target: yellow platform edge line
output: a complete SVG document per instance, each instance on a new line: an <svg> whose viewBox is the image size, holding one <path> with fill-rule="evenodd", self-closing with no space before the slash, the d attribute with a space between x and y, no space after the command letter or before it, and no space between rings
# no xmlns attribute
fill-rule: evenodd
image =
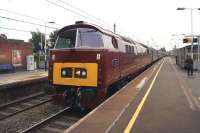
<svg viewBox="0 0 200 133"><path fill-rule="evenodd" d="M124 131L124 133L130 133L131 130L135 123L136 119L137 119L142 108L147 98L147 97L149 94L152 88L159 73L164 63L164 61L163 61L158 70L148 89L145 95L141 101L132 117Z"/></svg>

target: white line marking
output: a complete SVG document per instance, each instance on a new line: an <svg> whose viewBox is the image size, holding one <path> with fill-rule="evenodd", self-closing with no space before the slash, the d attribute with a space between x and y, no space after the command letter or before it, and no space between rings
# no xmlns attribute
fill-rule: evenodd
<svg viewBox="0 0 200 133"><path fill-rule="evenodd" d="M142 89L145 84L148 78L146 77L145 77L140 81L141 82L137 84L136 88L140 90L141 90L141 87Z"/></svg>
<svg viewBox="0 0 200 133"><path fill-rule="evenodd" d="M196 109L197 107L199 111L200 110L200 106L198 102L194 96L193 96L190 88L189 87L185 87L183 84L187 83L184 81L185 80L181 78L181 76L172 63L171 59L169 60L170 64L171 65L175 72L175 74L181 87L183 90L185 96L188 102L189 106L192 110L196 111Z"/></svg>
<svg viewBox="0 0 200 133"><path fill-rule="evenodd" d="M196 111L195 107L191 99L190 98L190 97L185 89L185 88L180 87L183 89L184 95L185 95L187 100L189 104L189 106L192 110Z"/></svg>
<svg viewBox="0 0 200 133"><path fill-rule="evenodd" d="M188 92L193 100L195 104L199 111L200 111L200 105L196 97L194 96L193 96L191 88L188 88Z"/></svg>
<svg viewBox="0 0 200 133"><path fill-rule="evenodd" d="M105 133L109 133L109 132L112 128L113 127L114 127L116 123L120 118L127 108L129 107L130 103L128 103L122 110L115 120L111 123L113 124L110 124L110 125L105 132Z"/></svg>

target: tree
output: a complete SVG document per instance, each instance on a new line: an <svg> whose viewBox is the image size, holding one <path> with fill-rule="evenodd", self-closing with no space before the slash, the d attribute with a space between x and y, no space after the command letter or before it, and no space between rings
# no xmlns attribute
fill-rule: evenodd
<svg viewBox="0 0 200 133"><path fill-rule="evenodd" d="M54 30L56 31L51 32L49 36L50 40L49 38L50 44L50 46L48 47L52 48L56 45L55 44L57 37L58 30Z"/></svg>
<svg viewBox="0 0 200 133"><path fill-rule="evenodd" d="M7 39L7 36L5 34L1 34L0 32L0 39Z"/></svg>
<svg viewBox="0 0 200 133"><path fill-rule="evenodd" d="M165 47L161 48L160 47L160 51L165 52L166 52L166 51Z"/></svg>
<svg viewBox="0 0 200 133"><path fill-rule="evenodd" d="M40 50L44 50L44 46L45 42L44 33L42 33L38 31L36 32L31 32L32 38L28 40L30 41L28 42L31 42L33 46L33 50L34 52L38 52ZM42 38L42 47L41 44L41 36Z"/></svg>

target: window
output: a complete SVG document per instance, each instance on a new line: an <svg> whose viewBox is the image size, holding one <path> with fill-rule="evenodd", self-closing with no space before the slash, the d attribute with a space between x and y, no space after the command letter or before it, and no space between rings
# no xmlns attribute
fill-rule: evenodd
<svg viewBox="0 0 200 133"><path fill-rule="evenodd" d="M125 45L124 44L122 40L118 39L117 40L117 41L119 45L118 44L119 51L125 53L126 51Z"/></svg>
<svg viewBox="0 0 200 133"><path fill-rule="evenodd" d="M130 52L129 51L128 45L125 45L126 53Z"/></svg>
<svg viewBox="0 0 200 133"><path fill-rule="evenodd" d="M56 43L55 48L74 48L75 46L76 34L76 30L70 30L66 31L60 35L58 37Z"/></svg>
<svg viewBox="0 0 200 133"><path fill-rule="evenodd" d="M131 46L129 44L129 54L131 54Z"/></svg>
<svg viewBox="0 0 200 133"><path fill-rule="evenodd" d="M134 46L131 46L131 53L134 54Z"/></svg>
<svg viewBox="0 0 200 133"><path fill-rule="evenodd" d="M137 55L138 54L137 45L135 45L134 48L134 54Z"/></svg>
<svg viewBox="0 0 200 133"><path fill-rule="evenodd" d="M103 47L103 44L102 33L93 29L84 28L81 28L77 29L67 30L59 35L56 42L55 48L98 48ZM111 39L110 37L110 42L112 45Z"/></svg>
<svg viewBox="0 0 200 133"><path fill-rule="evenodd" d="M100 32L93 29L81 28L79 29L78 30L78 34L76 47L81 47L81 48L85 47L88 48L86 47L92 48L96 48L103 47L103 43L102 34Z"/></svg>
<svg viewBox="0 0 200 133"><path fill-rule="evenodd" d="M112 43L114 47L114 48L118 49L118 45L117 41L113 36L112 38Z"/></svg>
<svg viewBox="0 0 200 133"><path fill-rule="evenodd" d="M114 50L114 47L112 43L112 38L111 37L107 35L103 35L104 47L106 48L110 48L108 49L113 48Z"/></svg>

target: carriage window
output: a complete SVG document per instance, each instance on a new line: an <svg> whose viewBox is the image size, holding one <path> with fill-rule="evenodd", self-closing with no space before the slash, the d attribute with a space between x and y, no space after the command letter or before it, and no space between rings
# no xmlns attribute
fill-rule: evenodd
<svg viewBox="0 0 200 133"><path fill-rule="evenodd" d="M129 52L127 53L131 54L131 46L129 45L128 44L129 48Z"/></svg>
<svg viewBox="0 0 200 133"><path fill-rule="evenodd" d="M75 46L76 34L76 30L70 30L66 31L60 35L58 37L56 43L55 48L74 48Z"/></svg>
<svg viewBox="0 0 200 133"><path fill-rule="evenodd" d="M137 46L135 44L134 49L134 54L137 55L138 53Z"/></svg>
<svg viewBox="0 0 200 133"><path fill-rule="evenodd" d="M134 54L134 46L131 46L131 53Z"/></svg>
<svg viewBox="0 0 200 133"><path fill-rule="evenodd" d="M96 48L103 47L103 43L102 34L100 32L93 29L84 28L80 28L79 30L78 28L78 33L76 47L83 48Z"/></svg>
<svg viewBox="0 0 200 133"><path fill-rule="evenodd" d="M130 52L129 51L128 49L129 49L127 44L126 46L125 44L126 53Z"/></svg>

